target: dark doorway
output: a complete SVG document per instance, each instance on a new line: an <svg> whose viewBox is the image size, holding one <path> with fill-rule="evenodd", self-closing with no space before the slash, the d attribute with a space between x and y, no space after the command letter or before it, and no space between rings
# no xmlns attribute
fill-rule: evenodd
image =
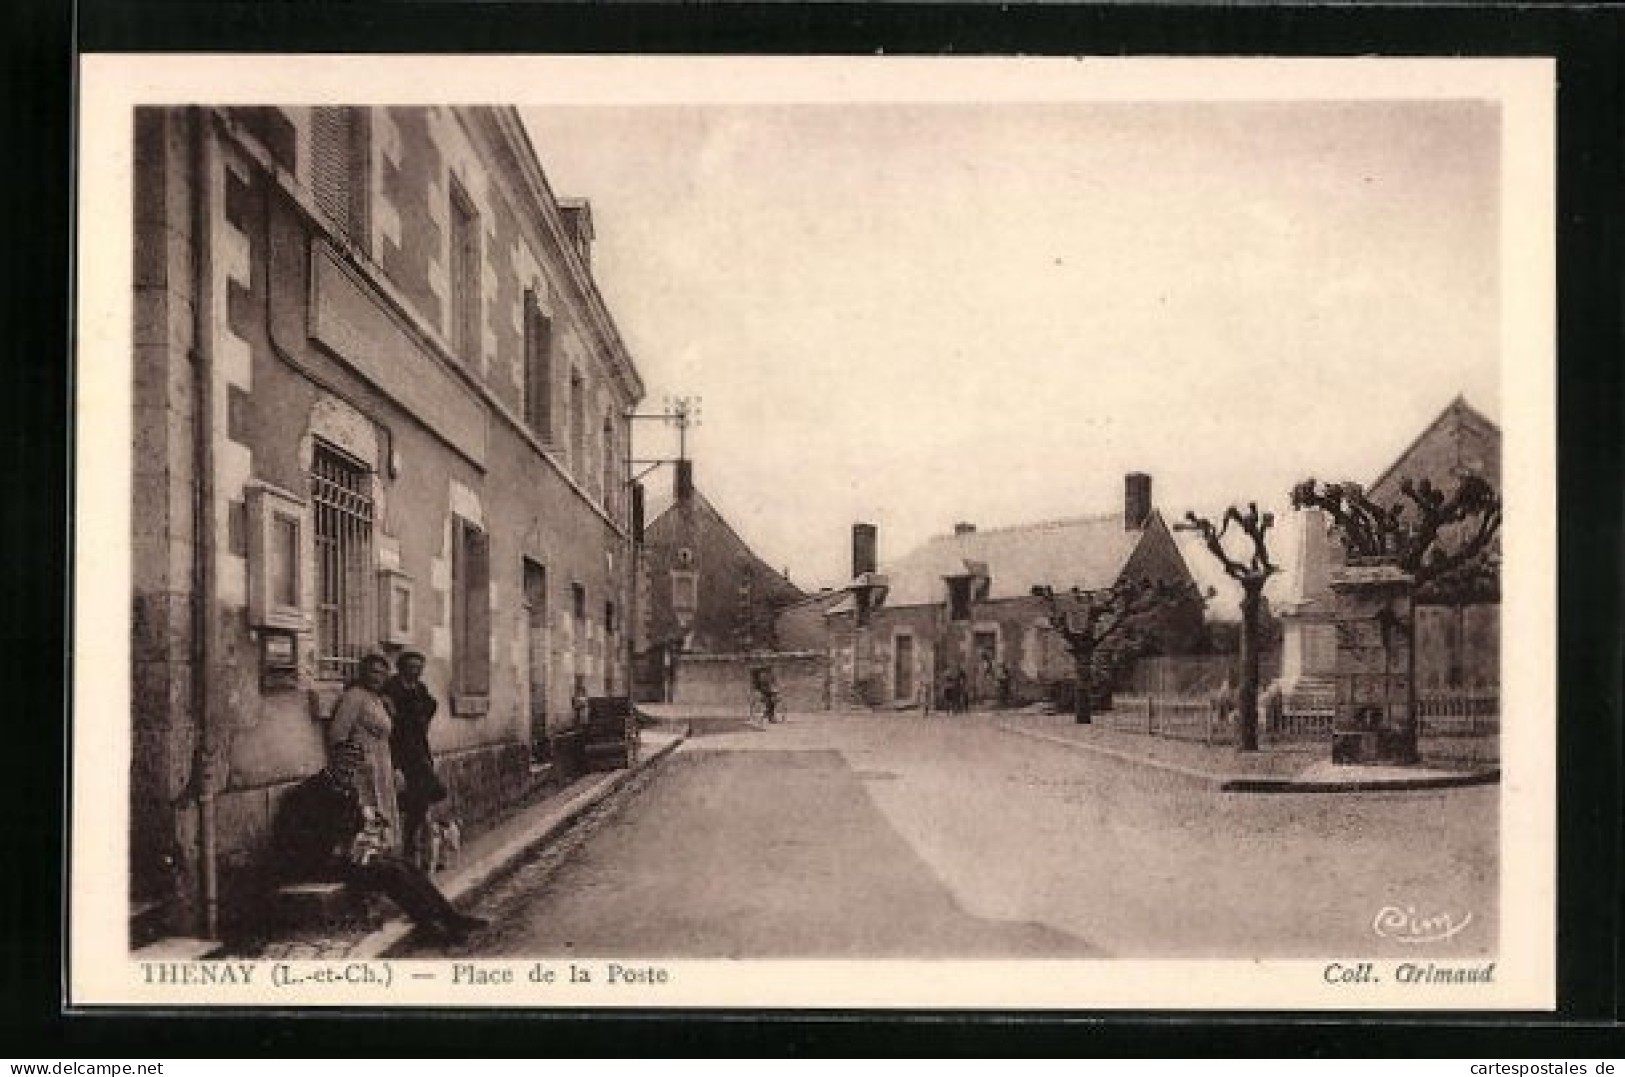
<svg viewBox="0 0 1625 1077"><path fill-rule="evenodd" d="M523 586L526 617L526 668L527 676L526 693L533 758L543 761L550 757L547 724L547 693L546 689L547 645L546 571L543 566L526 558L523 562Z"/></svg>

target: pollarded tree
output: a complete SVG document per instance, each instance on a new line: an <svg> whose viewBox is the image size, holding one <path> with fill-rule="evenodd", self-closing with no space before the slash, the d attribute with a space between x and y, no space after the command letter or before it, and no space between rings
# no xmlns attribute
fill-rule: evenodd
<svg viewBox="0 0 1625 1077"><path fill-rule="evenodd" d="M1245 512L1232 505L1227 509L1217 527L1209 520L1188 511L1184 522L1175 525L1175 530L1198 532L1209 551L1242 589L1238 729L1238 750L1248 752L1258 750L1258 699L1260 672L1260 618L1264 585L1280 569L1270 561L1266 535L1274 522L1273 514L1259 511L1256 502L1250 502ZM1233 524L1238 528L1248 541L1249 551L1241 557L1234 556L1222 543Z"/></svg>
<svg viewBox="0 0 1625 1077"><path fill-rule="evenodd" d="M1293 508L1317 508L1326 513L1350 557L1387 559L1413 578L1415 590L1424 598L1447 600L1494 597L1500 568L1491 548L1502 523L1502 503L1498 492L1481 476L1470 474L1462 477L1449 495L1426 479L1402 481L1400 491L1405 499L1383 507L1372 500L1357 483L1322 484L1311 478L1293 487Z"/></svg>
<svg viewBox="0 0 1625 1077"><path fill-rule="evenodd" d="M1049 626L1057 632L1073 662L1076 683L1074 714L1078 725L1091 723L1096 660L1110 649L1122 649L1146 641L1145 622L1152 614L1183 601L1198 598L1191 584L1123 577L1109 587L1090 590L1076 587L1060 594L1048 585L1033 586L1031 593L1047 602Z"/></svg>
<svg viewBox="0 0 1625 1077"><path fill-rule="evenodd" d="M1311 478L1295 486L1291 494L1294 508L1314 508L1326 512L1349 557L1383 559L1412 577L1413 594L1416 601L1452 602L1494 600L1499 595L1499 559L1494 543L1502 524L1502 498L1487 480L1475 474L1465 474L1448 495L1425 478L1415 482L1406 478L1399 487L1404 499L1384 506L1372 500L1357 483L1322 484ZM1418 732L1415 666L1415 614L1413 601L1409 622L1402 627L1411 643L1403 740L1406 757L1416 759Z"/></svg>

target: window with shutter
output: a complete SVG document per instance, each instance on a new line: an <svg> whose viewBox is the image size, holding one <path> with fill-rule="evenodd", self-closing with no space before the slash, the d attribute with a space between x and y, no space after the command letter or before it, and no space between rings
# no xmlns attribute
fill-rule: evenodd
<svg viewBox="0 0 1625 1077"><path fill-rule="evenodd" d="M340 231L359 247L366 249L368 237L368 201L370 157L369 118L366 109L347 107L324 107L313 109L312 154L312 187L317 204Z"/></svg>
<svg viewBox="0 0 1625 1077"><path fill-rule="evenodd" d="M480 355L481 337L479 326L481 295L481 271L479 219L472 202L454 178L450 186L451 298L451 336L454 349L464 360L477 363Z"/></svg>
<svg viewBox="0 0 1625 1077"><path fill-rule="evenodd" d="M488 535L472 522L458 518L456 522L453 573L453 644L458 691L464 695L485 696L490 690L491 637L489 553Z"/></svg>
<svg viewBox="0 0 1625 1077"><path fill-rule="evenodd" d="M525 299L524 340L525 370L525 421L534 434L545 443L553 440L552 417L552 322L541 308L534 291L527 290Z"/></svg>
<svg viewBox="0 0 1625 1077"><path fill-rule="evenodd" d="M578 481L585 485L589 471L585 454L586 430L586 415L585 384L580 372L572 372L570 388L570 449L572 469Z"/></svg>

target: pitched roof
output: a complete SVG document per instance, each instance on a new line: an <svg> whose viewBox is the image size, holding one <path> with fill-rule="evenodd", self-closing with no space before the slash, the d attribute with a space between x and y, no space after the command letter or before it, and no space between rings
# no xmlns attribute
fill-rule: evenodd
<svg viewBox="0 0 1625 1077"><path fill-rule="evenodd" d="M1491 436L1499 442L1500 430L1497 425L1468 403L1463 395L1458 394L1427 427L1423 429L1368 488L1373 491L1382 487L1402 469L1425 442L1437 433L1453 438L1459 456L1464 429ZM1490 480L1498 486L1498 476L1491 475Z"/></svg>
<svg viewBox="0 0 1625 1077"><path fill-rule="evenodd" d="M1125 529L1121 514L1109 514L934 537L899 560L880 568L889 585L885 603L888 607L936 603L945 600L944 577L969 575L984 568L990 580L989 600L1027 596L1034 585L1093 588L1106 587L1115 582L1144 533Z"/></svg>
<svg viewBox="0 0 1625 1077"><path fill-rule="evenodd" d="M736 555L747 561L759 584L770 589L767 594L776 594L785 602L797 602L806 597L806 592L779 569L764 561L718 509L695 487L690 495L692 503L698 511L706 515L715 529L727 543L732 545ZM679 528L678 515L679 502L674 498L659 515L651 519L645 526L646 546L661 541L656 534L657 524L662 532L667 529L666 520L670 517L671 527ZM690 535L690 541L698 541L698 536Z"/></svg>

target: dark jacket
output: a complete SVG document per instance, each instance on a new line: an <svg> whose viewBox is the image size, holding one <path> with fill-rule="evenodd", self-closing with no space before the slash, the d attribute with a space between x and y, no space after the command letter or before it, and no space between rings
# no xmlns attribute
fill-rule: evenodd
<svg viewBox="0 0 1625 1077"><path fill-rule="evenodd" d="M341 785L325 770L303 781L283 797L274 820L271 843L273 870L282 881L321 881L342 879L349 867L347 856L350 845L363 826L364 816L358 795L352 786Z"/></svg>
<svg viewBox="0 0 1625 1077"><path fill-rule="evenodd" d="M414 791L437 788L439 784L434 775L433 758L428 739L428 731L439 704L421 681L409 687L397 675L389 678L381 691L391 711L393 722L390 740L392 760Z"/></svg>

